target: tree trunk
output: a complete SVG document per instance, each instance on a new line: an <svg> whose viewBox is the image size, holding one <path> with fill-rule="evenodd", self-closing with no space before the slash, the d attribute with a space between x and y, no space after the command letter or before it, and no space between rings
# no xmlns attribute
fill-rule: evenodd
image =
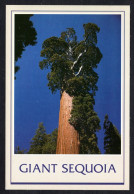
<svg viewBox="0 0 134 194"><path fill-rule="evenodd" d="M58 135L57 142L56 154L79 154L79 150L80 144L79 139L79 135L78 133L72 125L70 125L68 121L70 117L70 113L72 108L72 101L73 97L71 97L64 91L62 94L60 102L60 106L59 121Z"/></svg>

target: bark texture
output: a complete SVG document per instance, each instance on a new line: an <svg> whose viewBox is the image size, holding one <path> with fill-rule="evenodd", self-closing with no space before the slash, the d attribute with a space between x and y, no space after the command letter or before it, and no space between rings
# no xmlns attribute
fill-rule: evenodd
<svg viewBox="0 0 134 194"><path fill-rule="evenodd" d="M78 133L73 126L69 124L68 120L69 120L72 107L72 101L73 97L71 97L64 91L62 94L62 96L60 102L60 106L59 121L58 134L57 143L56 154L79 154L79 150L80 144L79 139L79 135Z"/></svg>

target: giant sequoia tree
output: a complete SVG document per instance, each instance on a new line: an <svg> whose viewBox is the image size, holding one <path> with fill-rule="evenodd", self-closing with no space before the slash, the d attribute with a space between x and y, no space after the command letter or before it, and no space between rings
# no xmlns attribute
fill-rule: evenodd
<svg viewBox="0 0 134 194"><path fill-rule="evenodd" d="M93 107L95 103L94 98L97 88L98 75L95 71L102 57L102 55L97 45L97 34L100 29L96 24L89 23L83 25L84 29L83 41L77 41L77 37L74 28L69 28L64 32L62 32L60 37L51 37L47 39L43 42L41 56L45 58L39 63L40 69L49 68L50 70L47 76L49 89L51 89L52 93L57 92L55 91L60 90L61 94L58 132L57 149L57 154L76 154L81 153L83 149L83 145L87 145L86 153L94 153L93 149L94 150L98 150L97 143L97 138L95 134L96 130L100 128L100 120L95 112ZM96 142L95 146L92 150L91 142Z"/></svg>

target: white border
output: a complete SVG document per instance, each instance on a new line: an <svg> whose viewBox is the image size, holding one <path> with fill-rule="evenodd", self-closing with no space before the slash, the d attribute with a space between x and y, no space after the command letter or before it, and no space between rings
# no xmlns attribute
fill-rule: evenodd
<svg viewBox="0 0 134 194"><path fill-rule="evenodd" d="M120 190L129 189L129 120L130 88L130 44L130 6L64 6L58 6L60 5L54 6L32 6L30 5L26 6L12 5L7 5L6 8L6 182L6 189L52 189L57 189L74 190L72 189L79 190L89 190L87 189L96 190ZM122 24L121 25L123 30L125 27L125 31L122 31L121 38L122 48L121 53L121 63L124 64L125 62L125 69L121 64L121 75L126 75L121 77L121 105L122 109L121 114L121 124L122 142L125 141L125 144L122 145L122 151L123 149L123 145L125 145L125 161L124 166L125 164L124 174L125 176L124 185L11 185L10 182L11 176L10 178L11 170L16 170L11 166L10 162L10 155L16 159L22 159L28 156L15 156L13 152L14 144L14 132L12 129L12 134L10 133L11 128L14 129L14 117L13 119L14 111L14 64L14 47L13 43L14 41L14 37L13 30L11 33L11 22L14 27L14 13L16 14L21 12L23 14L27 13L42 14L86 14L100 14L100 11L106 14L114 14L121 14L122 20ZM55 156L55 159L59 159L64 160L63 156ZM109 157L103 155L98 157L102 159ZM64 157L69 159L72 158L74 157L69 155ZM125 130L125 136L123 133L123 128L128 130ZM34 155L35 158L40 158L40 156ZM10 151L10 144L12 148L12 154ZM10 140L10 134L12 136L11 143ZM10 81L12 75L12 84ZM12 68L9 64L12 64ZM125 82L125 88L123 86ZM32 158L33 160L33 156L29 156ZM125 37L125 43L124 40L124 35ZM51 157L48 155L49 159ZM122 14L125 13L125 15Z"/></svg>

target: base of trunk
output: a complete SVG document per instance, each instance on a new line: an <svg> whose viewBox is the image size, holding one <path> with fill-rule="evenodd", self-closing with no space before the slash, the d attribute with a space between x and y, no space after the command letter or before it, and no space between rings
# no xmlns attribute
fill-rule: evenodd
<svg viewBox="0 0 134 194"><path fill-rule="evenodd" d="M71 97L65 92L63 92L62 95L60 102L60 106L59 121L58 133L57 144L56 154L79 154L79 150L80 144L79 139L79 135L77 131L73 126L69 124L68 120L69 120L72 107L72 101L73 97Z"/></svg>

